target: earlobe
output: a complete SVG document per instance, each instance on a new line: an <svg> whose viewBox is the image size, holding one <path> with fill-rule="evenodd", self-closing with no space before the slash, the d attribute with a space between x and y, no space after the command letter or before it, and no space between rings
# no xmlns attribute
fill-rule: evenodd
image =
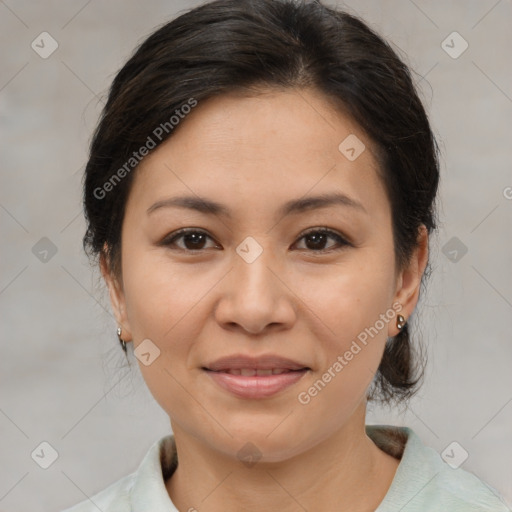
<svg viewBox="0 0 512 512"><path fill-rule="evenodd" d="M419 298L422 277L428 261L428 232L425 226L421 225L419 230L417 247L415 248L407 265L400 273L397 279L397 286L394 300L400 303L402 307L399 313L407 319L411 316L415 308ZM393 332L388 333L391 336L395 336L400 330L398 327L394 326Z"/></svg>
<svg viewBox="0 0 512 512"><path fill-rule="evenodd" d="M131 332L130 327L126 313L124 293L122 288L113 274L108 263L108 259L105 253L100 254L100 267L102 275L108 288L111 305L118 327L122 329L124 342L131 341Z"/></svg>

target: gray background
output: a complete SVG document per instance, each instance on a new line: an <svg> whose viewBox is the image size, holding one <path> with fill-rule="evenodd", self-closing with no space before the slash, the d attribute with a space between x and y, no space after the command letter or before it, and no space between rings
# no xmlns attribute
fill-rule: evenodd
<svg viewBox="0 0 512 512"><path fill-rule="evenodd" d="M127 368L115 334L115 323L97 272L90 268L80 245L85 226L81 210L81 179L88 146L108 85L133 48L157 26L198 1L99 2L94 1L40 2L0 0L1 71L0 78L1 167L0 218L2 231L0 289L2 318L0 412L0 511L56 511L82 500L135 469L151 443L169 431L169 420L147 391L132 354L133 370ZM499 490L512 505L512 289L511 188L512 184L510 135L512 100L510 61L512 8L510 0L452 1L369 0L345 3L349 11L360 15L393 43L413 69L442 148L441 228L431 244L434 272L419 307L417 321L430 359L425 384L407 412L370 409L367 422L408 425L440 453L455 439L470 455L462 466ZM30 456L43 440L49 442L60 455L48 469L42 469ZM43 30L49 32L60 46L45 60L30 47ZM456 60L447 54L441 43L456 30L470 45ZM42 252L48 245L47 237L58 252ZM454 41L454 50L461 49L460 42Z"/></svg>

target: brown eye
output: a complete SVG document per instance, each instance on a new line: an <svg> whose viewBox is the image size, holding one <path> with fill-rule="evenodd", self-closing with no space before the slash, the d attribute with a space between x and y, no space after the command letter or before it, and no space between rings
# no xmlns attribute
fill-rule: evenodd
<svg viewBox="0 0 512 512"><path fill-rule="evenodd" d="M208 239L212 239L208 234L202 231L191 229L184 229L172 234L162 241L161 245L170 247L175 246L179 249L186 251L198 251L206 249L205 245ZM182 245L176 242L182 239Z"/></svg>
<svg viewBox="0 0 512 512"><path fill-rule="evenodd" d="M351 245L350 243L345 240L342 236L333 231L325 229L316 229L310 231L302 236L299 240L304 240L305 242L306 248L315 252L328 251L333 249L333 245L326 248L325 245L329 239L335 240L334 248L337 245L341 247Z"/></svg>

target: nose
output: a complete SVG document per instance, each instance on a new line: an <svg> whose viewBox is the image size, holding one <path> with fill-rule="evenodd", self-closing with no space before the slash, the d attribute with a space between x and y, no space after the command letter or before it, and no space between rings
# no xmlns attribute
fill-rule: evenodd
<svg viewBox="0 0 512 512"><path fill-rule="evenodd" d="M223 281L223 285L220 291L221 295L215 311L216 320L224 328L230 330L240 329L253 335L261 334L269 330L277 330L290 328L296 319L295 296L282 271L271 256L270 248L265 248L259 256L252 262L247 261L238 254L234 254L232 269Z"/></svg>

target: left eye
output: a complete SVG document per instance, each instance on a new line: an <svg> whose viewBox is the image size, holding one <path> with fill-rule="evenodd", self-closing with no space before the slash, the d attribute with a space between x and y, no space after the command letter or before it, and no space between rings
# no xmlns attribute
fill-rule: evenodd
<svg viewBox="0 0 512 512"><path fill-rule="evenodd" d="M329 238L335 240L339 246L347 246L352 245L340 235L333 231L326 229L316 229L310 231L302 236L299 240L305 239L307 245L308 240L310 243L310 247L307 247L315 252L320 252L324 251L331 250L333 246L327 248L319 246L324 246L326 242ZM311 245L313 248L311 249Z"/></svg>

